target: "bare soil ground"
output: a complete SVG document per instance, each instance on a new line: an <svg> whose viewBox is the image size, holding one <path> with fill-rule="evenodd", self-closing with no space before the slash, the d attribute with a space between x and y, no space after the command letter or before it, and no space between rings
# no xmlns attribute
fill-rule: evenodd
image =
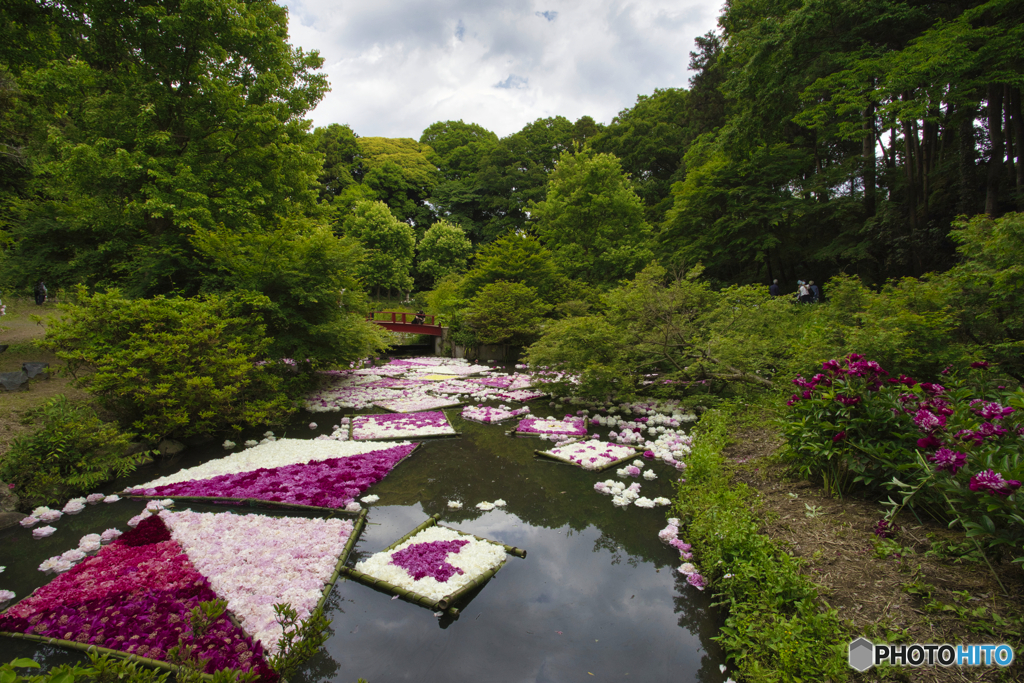
<svg viewBox="0 0 1024 683"><path fill-rule="evenodd" d="M33 426L21 424L25 414L55 395L64 394L73 401L88 401L90 397L84 392L74 387L64 371L64 364L50 352L36 347L34 343L45 335L45 324L59 315L56 305L49 301L41 306L28 299L5 299L7 313L0 318L0 345L8 345L8 349L0 355L0 372L12 372L20 370L24 362L42 362L50 364L50 371L47 376L39 376L29 381L28 388L16 391L7 391L0 385L0 457L8 450L11 441L19 435L31 431ZM31 319L32 315L40 316L40 322Z"/></svg>
<svg viewBox="0 0 1024 683"><path fill-rule="evenodd" d="M904 514L897 521L903 531L889 544L882 543L872 531L886 510L878 503L849 497L831 498L821 486L787 477L785 467L775 456L784 444L777 432L763 424L741 428L724 454L736 464L735 478L756 490L763 532L805 562L804 573L818 585L823 602L837 610L840 618L848 623L853 638L863 636L875 643L1010 643L1018 656L1010 667L936 667L872 669L861 675L850 670L855 681L1024 681L1024 650L1021 646L1024 627L1024 573L1021 566L1004 561L993 566L1006 590L1006 595L985 563L957 557L970 548L963 533L949 530L945 524Z"/></svg>

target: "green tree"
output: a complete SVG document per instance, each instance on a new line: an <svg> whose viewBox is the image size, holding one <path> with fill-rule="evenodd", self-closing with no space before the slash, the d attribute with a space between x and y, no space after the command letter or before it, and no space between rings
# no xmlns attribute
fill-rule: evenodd
<svg viewBox="0 0 1024 683"><path fill-rule="evenodd" d="M575 153L563 152L556 167L550 175L546 200L530 205L531 218L536 220L537 232L542 240L554 253L561 269L568 275L593 284L608 284L630 276L649 263L653 255L649 246L651 230L644 218L643 205L631 186L617 159L610 154L595 154L585 147Z"/></svg>
<svg viewBox="0 0 1024 683"><path fill-rule="evenodd" d="M357 271L363 283L368 287L373 287L379 295L379 289L409 291L413 283L410 273L412 266L416 241L413 229L410 225L399 221L383 201L361 201L356 203L343 225L344 235L358 240L362 245L366 254Z"/></svg>
<svg viewBox="0 0 1024 683"><path fill-rule="evenodd" d="M472 299L465 316L477 339L483 344L506 344L521 345L533 341L539 333L543 316L550 311L551 306L543 302L535 289L521 283L500 281L483 286Z"/></svg>
<svg viewBox="0 0 1024 683"><path fill-rule="evenodd" d="M482 206L483 196L481 183L478 177L483 160L490 151L498 145L497 135L476 124L467 124L460 120L435 123L425 129L420 139L421 144L429 145L432 151L427 157L438 167L441 178L431 195L430 203L437 208L438 214L458 223L472 236L483 235L488 217Z"/></svg>
<svg viewBox="0 0 1024 683"><path fill-rule="evenodd" d="M287 44L287 9L274 3L207 0L196 3L155 4L135 0L114 5L96 0L82 0L69 12L45 12L53 40L52 59L24 63L16 74L21 92L17 124L31 134L26 144L32 177L13 210L13 250L5 265L7 278L22 285L41 275L54 283L119 284L135 294L195 290L200 283L193 277L209 266L189 242L196 228L267 229L284 217L316 211L316 181L322 166L303 116L320 100L327 87L326 79L315 71L323 60Z"/></svg>
<svg viewBox="0 0 1024 683"><path fill-rule="evenodd" d="M358 274L364 251L358 240L352 237L338 238L327 228L311 221L295 219L282 222L278 229L268 232L199 231L194 239L199 251L215 262L217 271L207 277L207 287L212 290L250 293L253 303L247 310L261 319L272 341L266 354L273 359L291 358L312 368L343 364L381 352L388 344L380 328L365 320L363 314L366 304Z"/></svg>
<svg viewBox="0 0 1024 683"><path fill-rule="evenodd" d="M429 158L430 147L410 138L363 137L357 139L361 157L362 183L374 192L376 198L386 203L399 220L414 225L419 233L424 232L433 220L433 212L426 202L440 179L436 168Z"/></svg>
<svg viewBox="0 0 1024 683"><path fill-rule="evenodd" d="M450 274L465 272L468 260L472 253L472 244L460 227L445 220L440 220L432 225L420 241L417 248L418 254L417 269L433 283Z"/></svg>
<svg viewBox="0 0 1024 683"><path fill-rule="evenodd" d="M555 264L553 254L534 237L524 233L509 233L487 245L476 254L473 267L461 281L462 296L467 299L474 297L484 286L500 281L521 283L535 289L545 301L552 302L557 300L561 276Z"/></svg>

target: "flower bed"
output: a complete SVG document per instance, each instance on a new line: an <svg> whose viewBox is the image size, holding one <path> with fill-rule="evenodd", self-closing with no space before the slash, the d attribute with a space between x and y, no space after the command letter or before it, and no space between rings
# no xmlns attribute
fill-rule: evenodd
<svg viewBox="0 0 1024 683"><path fill-rule="evenodd" d="M303 620L315 610L340 560L353 529L353 521L336 519L277 518L253 514L172 512L163 511L156 517L168 527L171 536L184 550L199 572L205 577L216 594L228 602L228 607L248 633L261 642L269 652L276 652L281 630L275 619L273 604L288 602Z"/></svg>
<svg viewBox="0 0 1024 683"><path fill-rule="evenodd" d="M132 489L137 495L151 495L144 491L171 484L213 478L227 474L251 473L255 471L355 456L361 454L382 450L382 444L363 444L325 440L280 439L256 445L242 451L142 484ZM415 446L407 442L388 444L388 446Z"/></svg>
<svg viewBox="0 0 1024 683"><path fill-rule="evenodd" d="M437 436L447 436L456 434L443 411L430 411L426 412L381 414L353 416L352 421L352 439L359 440L396 439L410 437Z"/></svg>
<svg viewBox="0 0 1024 683"><path fill-rule="evenodd" d="M377 553L355 565L355 570L373 578L410 591L430 601L437 602L469 585L475 580L498 568L505 560L506 551L503 546L462 534L454 530L432 525L393 548Z"/></svg>
<svg viewBox="0 0 1024 683"><path fill-rule="evenodd" d="M525 402L548 396L545 392L532 389L519 389L517 390L500 390L495 392L494 396L502 400L508 400L520 402Z"/></svg>
<svg viewBox="0 0 1024 683"><path fill-rule="evenodd" d="M405 443L387 448L382 448L352 455L273 468L259 468L249 471L132 490L131 494L175 498L223 498L257 500L293 505L329 508L344 508L352 504L357 496L382 479L400 462L413 452L418 444Z"/></svg>
<svg viewBox="0 0 1024 683"><path fill-rule="evenodd" d="M528 388L531 384L533 380L530 376L518 373L508 375L500 375L483 378L476 378L465 380L468 382L499 389L506 390L516 390Z"/></svg>
<svg viewBox="0 0 1024 683"><path fill-rule="evenodd" d="M559 447L552 448L546 451L539 451L538 454L575 465L584 469L598 471L620 463L624 459L635 457L637 451L631 447L603 442L592 439Z"/></svg>
<svg viewBox="0 0 1024 683"><path fill-rule="evenodd" d="M486 406L467 406L462 411L461 416L465 419L488 424L498 423L511 418L529 413L531 408L525 407L518 409L513 409L508 406L501 405L496 407Z"/></svg>
<svg viewBox="0 0 1024 683"><path fill-rule="evenodd" d="M587 418L582 417L566 416L562 421L555 418L539 418L533 417L521 419L515 430L516 434L531 435L545 435L576 436L581 437L586 435Z"/></svg>
<svg viewBox="0 0 1024 683"><path fill-rule="evenodd" d="M135 529L58 577L0 615L0 631L50 638L75 644L90 644L159 661L165 661L169 650L183 642L194 647L196 655L207 661L204 672L211 673L228 667L259 673L261 681L272 682L279 679L265 661L263 645L232 623L226 614L219 617L205 636L194 638L189 627L189 612L201 602L217 599L217 594L158 517L151 517Z"/></svg>
<svg viewBox="0 0 1024 683"><path fill-rule="evenodd" d="M416 396L377 402L373 406L399 413L417 413L434 409L457 406L461 404L457 399L431 396L427 395Z"/></svg>

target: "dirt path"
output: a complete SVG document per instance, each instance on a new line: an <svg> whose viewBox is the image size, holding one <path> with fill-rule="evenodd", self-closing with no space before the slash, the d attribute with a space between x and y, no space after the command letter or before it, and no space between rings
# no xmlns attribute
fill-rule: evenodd
<svg viewBox="0 0 1024 683"><path fill-rule="evenodd" d="M24 362L42 362L50 364L50 374L45 378L40 376L30 380L27 390L7 391L0 386L0 456L7 452L11 441L16 437L32 430L32 424L21 424L27 413L55 395L63 393L74 401L88 401L88 394L72 386L68 377L62 372L63 364L50 352L37 348L34 343L45 335L45 324L59 315L56 306L49 302L39 307L29 299L12 300L4 299L8 312L0 318L0 345L8 345L8 349L0 355L0 372L11 372L20 370ZM42 319L39 323L30 318L35 314Z"/></svg>
<svg viewBox="0 0 1024 683"><path fill-rule="evenodd" d="M1019 658L1024 627L1024 606L1019 597L1024 591L1024 572L1020 566L1004 562L994 567L1011 598L1004 595L985 563L963 556L974 548L961 533L949 531L944 524L906 514L897 520L903 531L891 542L881 541L872 531L885 510L879 504L849 497L841 499L830 498L820 486L786 477L784 466L773 456L784 445L776 432L762 427L744 428L724 452L736 465L736 479L756 489L763 531L805 562L804 573L820 586L821 596L850 627L854 637L863 636L875 643L1011 643L1019 657L1007 671L992 667L933 667L890 669L885 681L1024 681L1024 660ZM859 681L884 680L874 669L854 677Z"/></svg>

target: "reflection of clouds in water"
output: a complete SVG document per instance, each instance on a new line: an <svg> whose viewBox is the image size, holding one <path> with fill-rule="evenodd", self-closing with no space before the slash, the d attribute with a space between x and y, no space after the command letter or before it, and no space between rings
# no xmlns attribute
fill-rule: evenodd
<svg viewBox="0 0 1024 683"><path fill-rule="evenodd" d="M691 624L691 630L680 629L678 607L690 614L708 598L679 583L671 571L646 562L612 564L614 542L601 542L602 532L592 527L580 532L527 526L511 512L496 510L463 523L442 522L464 531L527 549L527 559L509 557L504 567L463 610L461 618L442 630L429 611L349 581L338 586L350 600L344 614L334 615L336 635L324 647L340 663L339 680L438 681L485 680L484 672L502 672L493 681L574 681L581 670L644 681L702 680L702 639L718 630L714 624ZM427 518L418 508L383 507L375 509L373 522L381 524L380 548L387 545Z"/></svg>

